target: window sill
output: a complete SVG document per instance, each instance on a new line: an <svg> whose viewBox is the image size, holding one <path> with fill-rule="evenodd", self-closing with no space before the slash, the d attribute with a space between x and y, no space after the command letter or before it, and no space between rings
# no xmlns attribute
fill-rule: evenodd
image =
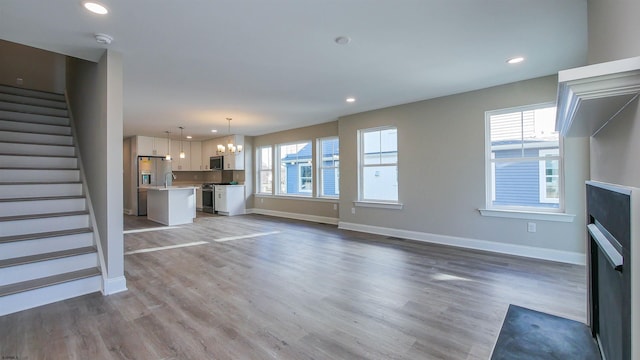
<svg viewBox="0 0 640 360"><path fill-rule="evenodd" d="M389 209L400 210L404 207L402 203L387 203L383 202L361 201L354 201L353 204L357 207L381 208L385 209Z"/></svg>
<svg viewBox="0 0 640 360"><path fill-rule="evenodd" d="M575 214L544 212L525 211L513 210L483 209L479 209L480 214L483 216L510 218L533 220L551 221L558 222L574 222Z"/></svg>

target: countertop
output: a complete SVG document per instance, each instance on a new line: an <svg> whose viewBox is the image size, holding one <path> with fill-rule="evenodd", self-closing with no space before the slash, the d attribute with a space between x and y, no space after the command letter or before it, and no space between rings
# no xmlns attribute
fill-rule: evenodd
<svg viewBox="0 0 640 360"><path fill-rule="evenodd" d="M200 188L198 186L186 185L179 185L177 186L167 186L169 187L161 186L142 186L139 188L150 190L164 191L181 190L192 190Z"/></svg>

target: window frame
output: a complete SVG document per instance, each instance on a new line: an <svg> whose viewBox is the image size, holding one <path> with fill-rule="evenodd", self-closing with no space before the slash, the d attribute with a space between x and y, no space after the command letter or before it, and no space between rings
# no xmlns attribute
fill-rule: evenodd
<svg viewBox="0 0 640 360"><path fill-rule="evenodd" d="M563 160L564 156L563 149L563 140L562 136L558 136L558 155L553 158L558 160L559 184L559 197L558 202L539 202L543 204L558 204L558 207L553 207L517 205L494 205L495 197L495 164L501 162L508 162L513 163L538 161L538 165L540 168L540 163L550 159L541 157L539 152L538 157L523 157L517 158L495 159L492 149L491 142L491 117L493 116L517 112L523 112L553 107L557 108L555 103L551 102L541 103L494 110L485 111L485 210L529 212L538 213L565 213L564 199L565 195L564 186L564 173ZM538 191L540 191L541 186L539 183ZM539 149L542 150L552 150L550 149Z"/></svg>
<svg viewBox="0 0 640 360"><path fill-rule="evenodd" d="M539 149L539 157L543 159L539 161L539 199L540 203L559 204L560 199L560 195L557 199L553 198L549 198L545 195L547 194L546 179L550 176L546 174L546 166L547 161L552 160L558 160L558 175L554 175L558 177L558 187L560 187L560 163L561 165L560 158L559 149L558 147L557 152L555 148L553 149ZM552 155L545 155L550 153ZM558 191L561 193L559 188Z"/></svg>
<svg viewBox="0 0 640 360"><path fill-rule="evenodd" d="M358 172L358 199L355 203L356 206L377 207L375 204L390 205L389 208L403 208L400 199L399 172L399 159L400 155L398 137L398 127L393 125L386 125L377 127L361 129L357 129L357 148L358 154L357 158ZM364 198L364 172L365 168L374 166L395 167L396 171L396 181L397 191L395 200L373 199ZM366 133L383 131L386 130L396 130L396 161L393 163L367 164L364 163L364 137Z"/></svg>
<svg viewBox="0 0 640 360"><path fill-rule="evenodd" d="M256 165L257 179L256 194L267 195L273 195L274 191L274 187L273 186L274 182L273 163L273 145L264 145L256 148L256 159L257 157ZM262 180L262 176L263 172L271 172L271 192L265 192L261 191ZM270 159L269 163L270 167L262 169L262 149L269 149Z"/></svg>
<svg viewBox="0 0 640 360"><path fill-rule="evenodd" d="M335 199L339 198L339 165L340 161L339 156L340 142L339 136L330 136L316 139L316 159L317 169L316 178L318 178L316 191L317 197ZM323 142L337 140L338 142L338 160L334 160L334 165L330 166L324 166L323 149ZM334 180L336 195L326 195L324 189L324 171L330 169L334 169Z"/></svg>
<svg viewBox="0 0 640 360"><path fill-rule="evenodd" d="M297 140L297 141L275 144L275 156L276 162L274 166L274 182L278 185L274 190L273 194L278 196L297 197L314 197L314 172L313 170L315 165L313 157L314 151L314 142L311 140ZM285 146L302 144L303 143L307 143L311 148L311 154L309 160L311 163L311 170L312 190L309 192L296 193L292 194L281 191L282 171L281 173L282 165L281 148ZM300 182L300 177L299 177L295 188L299 188ZM301 163L296 162L296 166ZM289 184L285 184L285 186Z"/></svg>
<svg viewBox="0 0 640 360"><path fill-rule="evenodd" d="M298 170L298 192L301 193L312 193L313 191L313 168L312 164L299 162L298 164L297 162ZM307 190L303 188L303 184L302 180L304 179L310 179L311 181L311 188ZM308 167L310 176L302 176L302 168L304 167Z"/></svg>

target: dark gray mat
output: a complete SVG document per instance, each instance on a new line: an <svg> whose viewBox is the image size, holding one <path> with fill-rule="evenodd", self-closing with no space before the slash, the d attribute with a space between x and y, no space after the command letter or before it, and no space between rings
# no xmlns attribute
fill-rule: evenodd
<svg viewBox="0 0 640 360"><path fill-rule="evenodd" d="M510 305L492 355L492 360L525 360L539 359L549 360L558 359L565 360L569 359L574 360L601 360L600 355L595 341L589 329L585 324L575 321L532 310L514 305Z"/></svg>

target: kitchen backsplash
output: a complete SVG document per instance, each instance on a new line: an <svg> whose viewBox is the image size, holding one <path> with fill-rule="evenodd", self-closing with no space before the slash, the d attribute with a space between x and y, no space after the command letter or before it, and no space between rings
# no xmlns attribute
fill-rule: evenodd
<svg viewBox="0 0 640 360"><path fill-rule="evenodd" d="M174 171L173 173L176 177L174 183L194 184L209 183L218 183L236 181L240 184L244 184L245 178L244 170L224 170L222 171Z"/></svg>

